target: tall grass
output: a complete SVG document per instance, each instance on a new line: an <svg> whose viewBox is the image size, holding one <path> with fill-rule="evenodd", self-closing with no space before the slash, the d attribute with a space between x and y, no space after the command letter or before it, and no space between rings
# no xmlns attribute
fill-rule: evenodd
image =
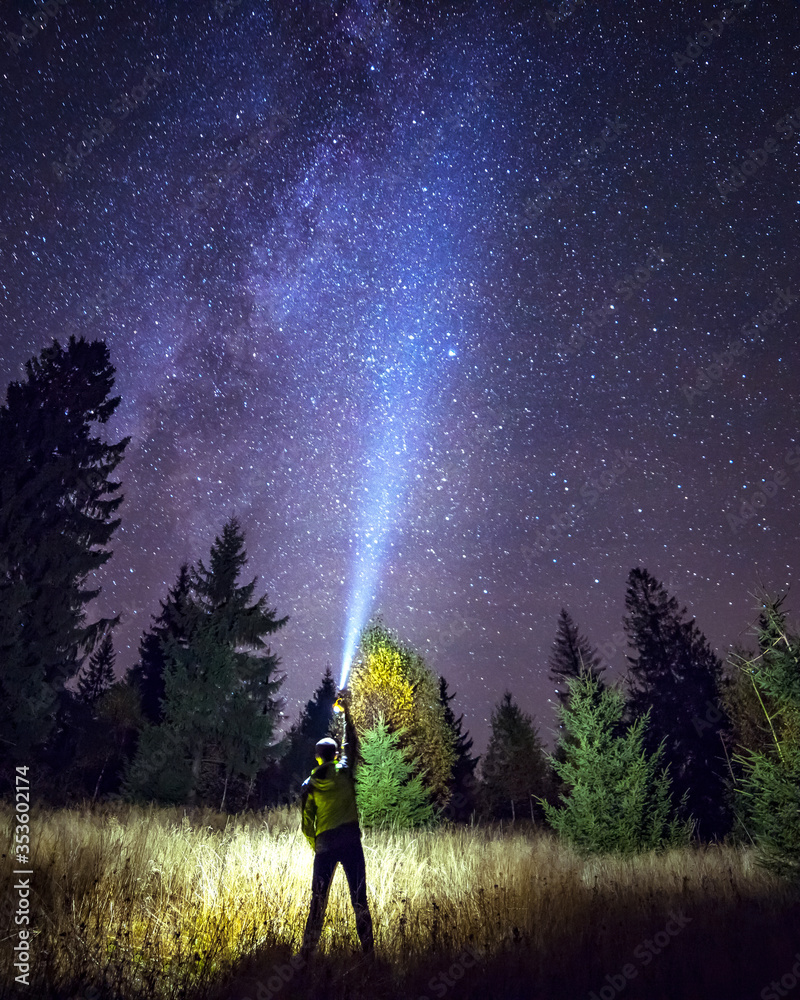
<svg viewBox="0 0 800 1000"><path fill-rule="evenodd" d="M195 1000L227 997L265 1000L278 967L290 981L279 992L285 998L312 996L322 980L329 997L409 997L450 995L454 997L582 997L600 988L628 962L637 966L637 978L626 985L626 996L709 996L709 983L725 981L725 996L737 996L733 989L759 989L791 967L791 944L800 949L800 909L789 889L753 865L750 850L730 847L691 848L630 859L608 857L584 861L549 834L529 828L461 828L363 835L379 966L366 969L358 960L358 942L343 873L337 871L315 969L294 975L287 963L300 944L308 907L313 856L298 828L297 812L287 809L230 817L210 812L118 806L32 812L33 923L32 986L15 991L12 949L17 929L6 910L0 930L0 977L4 996ZM691 922L645 966L632 957L637 946L665 928L671 911L682 911ZM2 805L0 815L5 844L11 844L12 812ZM2 856L5 891L11 894L13 857Z"/></svg>

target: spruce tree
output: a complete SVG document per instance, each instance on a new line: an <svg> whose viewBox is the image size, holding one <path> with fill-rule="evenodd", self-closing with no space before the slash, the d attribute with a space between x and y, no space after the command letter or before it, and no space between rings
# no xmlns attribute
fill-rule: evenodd
<svg viewBox="0 0 800 1000"><path fill-rule="evenodd" d="M556 637L554 641L549 664L550 679L557 685L556 692L562 705L566 703L569 693L569 681L580 677L583 672L588 672L598 683L598 689L602 691L601 675L605 668L600 665L600 658L585 636L581 634L568 612L562 608L559 617Z"/></svg>
<svg viewBox="0 0 800 1000"><path fill-rule="evenodd" d="M450 793L449 787L455 758L454 734L446 722L444 710L438 695L438 680L423 658L411 650L378 620L370 624L362 634L349 685L353 721L360 732L375 726L380 715L394 732L403 732L402 744L425 773L424 781L438 807L446 806Z"/></svg>
<svg viewBox="0 0 800 1000"><path fill-rule="evenodd" d="M142 712L145 719L154 724L160 723L163 717L162 706L164 695L164 680L165 658L168 640L172 639L180 645L186 642L184 631L191 594L191 582L188 564L182 564L176 583L169 592L165 601L160 601L161 613L153 619L152 627L141 637L139 649L139 662L129 671L128 682L136 687L140 695Z"/></svg>
<svg viewBox="0 0 800 1000"><path fill-rule="evenodd" d="M766 598L763 605L758 626L760 654L751 660L746 660L739 664L753 686L771 737L771 745L742 750L735 758L743 773L736 786L742 823L758 845L757 861L766 869L800 884L800 637L789 633L782 605L784 598Z"/></svg>
<svg viewBox="0 0 800 1000"><path fill-rule="evenodd" d="M276 619L274 610L268 610L266 594L251 604L257 580L237 587L237 577L247 561L243 531L235 518L230 519L212 547L209 569L200 561L198 568L191 571L191 594L178 614L177 633L185 638L166 637L162 724L146 726L141 734L139 750L126 776L126 789L137 797L157 795L171 800L195 802L202 798L220 808L224 807L232 779L240 790L251 788L256 775L271 757L271 743L281 708L275 695L283 680L275 677L279 661L267 648L264 638L281 628L289 618ZM169 776L163 774L168 761Z"/></svg>
<svg viewBox="0 0 800 1000"><path fill-rule="evenodd" d="M92 707L102 693L115 683L114 665L116 657L113 646L112 636L110 632L104 636L99 646L90 656L88 667L78 680L78 697L88 706Z"/></svg>
<svg viewBox="0 0 800 1000"><path fill-rule="evenodd" d="M455 759L449 788L451 795L445 810L445 816L455 821L466 821L475 810L478 784L475 774L476 767L480 758L471 756L470 751L473 745L473 739L462 729L463 715L456 718L450 704L456 693L449 693L447 680L441 675L439 681L439 698L444 711L444 718L453 735L454 741Z"/></svg>
<svg viewBox="0 0 800 1000"><path fill-rule="evenodd" d="M356 795L361 825L365 827L403 829L427 824L433 820L434 812L429 793L423 783L422 776L408 758L409 752L401 744L403 732L391 732L380 713L375 726L364 733L361 742L361 762L356 770Z"/></svg>
<svg viewBox="0 0 800 1000"><path fill-rule="evenodd" d="M605 668L601 666L599 656L586 637L580 633L577 626L567 611L562 608L559 617L556 635L550 657L550 678L556 686L556 692L560 706L569 705L569 682L589 674L597 683L596 688L598 695L606 687L601 675ZM555 760L560 762L564 760L563 740L556 744ZM564 790L560 779L554 769L553 774L553 789L559 792ZM564 736L563 725L558 723L559 736Z"/></svg>
<svg viewBox="0 0 800 1000"><path fill-rule="evenodd" d="M316 743L330 733L334 716L333 707L337 693L337 687L329 664L319 686L306 704L297 721L291 728L286 739L287 749L280 761L279 773L273 795L276 791L285 800L291 800L296 797L303 782L314 764L314 752Z"/></svg>
<svg viewBox="0 0 800 1000"><path fill-rule="evenodd" d="M614 689L601 689L597 679L587 672L578 679L570 681L570 699L560 710L565 733L561 741L563 759L553 759L553 766L565 787L557 807L542 801L546 817L553 828L583 854L602 852L627 854L685 844L690 836L690 824L679 819L673 805L668 768L662 766L663 746L648 754L644 747L648 713L632 722L623 733L620 728L625 709L624 697Z"/></svg>
<svg viewBox="0 0 800 1000"><path fill-rule="evenodd" d="M637 568L630 571L625 602L627 611L624 623L633 655L628 657L629 707L635 717L651 711L645 747L651 752L663 741L665 762L669 768L676 794L682 800L686 796L688 812L697 823L696 834L705 839L722 836L730 829L731 819L726 803L726 763L723 745L727 722L719 701L723 666L694 621L646 570ZM698 720L714 720L700 725Z"/></svg>
<svg viewBox="0 0 800 1000"><path fill-rule="evenodd" d="M85 607L101 590L87 586L87 579L112 556L107 546L120 521L112 517L122 500L118 484L109 478L122 459L129 438L107 445L98 432L115 412L120 397L110 398L115 373L105 342L71 338L65 349L57 341L26 363L26 381L9 384L6 403L0 410L0 673L0 697L4 706L0 726L0 757L6 769L14 760L28 762L52 740L70 700L64 683L77 672L97 640L116 620L101 619L87 626Z"/></svg>
<svg viewBox="0 0 800 1000"><path fill-rule="evenodd" d="M537 818L538 809L532 808L537 799L547 797L550 791L550 771L543 745L532 718L521 710L513 700L510 692L506 691L502 700L492 713L490 738L482 768L482 799L490 814L496 818Z"/></svg>

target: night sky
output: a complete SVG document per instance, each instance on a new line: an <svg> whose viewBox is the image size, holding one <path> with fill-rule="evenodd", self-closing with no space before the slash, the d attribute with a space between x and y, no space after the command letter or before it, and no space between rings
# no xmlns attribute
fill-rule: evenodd
<svg viewBox="0 0 800 1000"><path fill-rule="evenodd" d="M119 614L117 669L134 664L139 638L184 562L202 558L233 513L247 531L248 576L290 622L271 642L282 659L289 720L317 686L327 661L339 675L347 633L375 611L447 678L479 750L485 747L491 710L507 687L547 734L554 724L547 660L562 605L603 652L613 676L625 669L621 629L627 573L643 565L679 599L722 655L747 633L757 586L783 591L797 570L800 433L798 428L800 3L698 3L458 3L213 0L150 3L29 0L0 7L0 371L3 387L54 337L106 338L122 399L107 436L133 436L118 474L126 497L94 614Z"/></svg>

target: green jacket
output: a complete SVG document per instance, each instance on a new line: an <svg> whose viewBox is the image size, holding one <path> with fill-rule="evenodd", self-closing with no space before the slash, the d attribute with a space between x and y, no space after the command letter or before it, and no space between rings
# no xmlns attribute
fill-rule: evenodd
<svg viewBox="0 0 800 1000"><path fill-rule="evenodd" d="M317 766L303 784L301 790L302 816L302 831L312 848L316 850L316 836L345 824L358 823L353 766L355 762L355 733L349 719L346 725L344 746L339 759Z"/></svg>

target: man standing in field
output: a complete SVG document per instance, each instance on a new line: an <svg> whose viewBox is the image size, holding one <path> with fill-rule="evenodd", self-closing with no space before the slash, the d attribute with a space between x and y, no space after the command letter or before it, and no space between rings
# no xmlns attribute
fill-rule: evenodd
<svg viewBox="0 0 800 1000"><path fill-rule="evenodd" d="M333 707L345 715L345 733L342 753L334 739L325 737L315 745L317 765L303 785L301 791L302 815L302 831L315 853L310 910L305 930L301 954L306 959L316 950L322 928L330 889L337 864L341 862L347 878L359 936L364 954L374 954L373 927L366 894L366 870L355 796L354 770L357 752L357 738L345 697L341 694Z"/></svg>

